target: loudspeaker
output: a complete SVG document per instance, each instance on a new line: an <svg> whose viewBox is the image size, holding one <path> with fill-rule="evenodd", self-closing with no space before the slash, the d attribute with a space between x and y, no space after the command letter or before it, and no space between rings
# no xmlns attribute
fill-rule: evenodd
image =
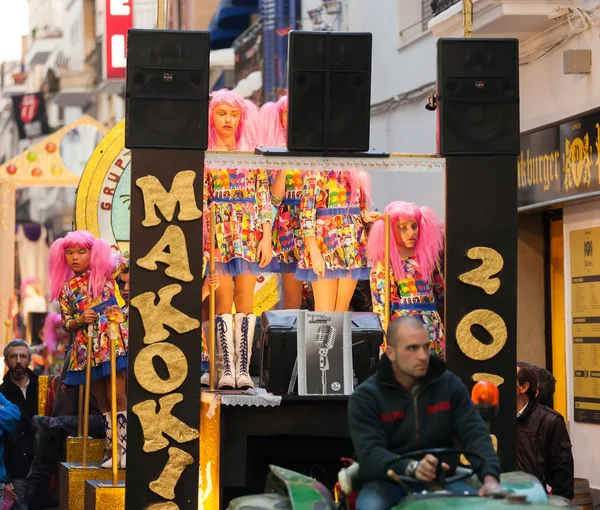
<svg viewBox="0 0 600 510"><path fill-rule="evenodd" d="M277 394L287 394L297 356L297 321L303 317L303 311L293 310L279 310L262 313L262 330L260 374L260 387L265 389L269 392ZM359 384L375 373L379 356L379 349L384 340L384 335L378 315L374 313L364 312L353 312L352 317L352 353L355 384ZM296 393L298 390L297 379L291 393Z"/></svg>
<svg viewBox="0 0 600 510"><path fill-rule="evenodd" d="M176 149L206 150L208 142L208 126L210 33L202 31L174 31L130 29L128 33L127 53L125 146L129 148Z"/></svg>
<svg viewBox="0 0 600 510"><path fill-rule="evenodd" d="M438 152L441 156L460 155L518 155L520 148L519 93L519 60L517 39L464 39L442 38L437 41L437 78Z"/></svg>
<svg viewBox="0 0 600 510"><path fill-rule="evenodd" d="M288 60L288 123L287 146L289 151L358 152L369 150L372 41L372 33L319 32L292 31L289 35Z"/></svg>

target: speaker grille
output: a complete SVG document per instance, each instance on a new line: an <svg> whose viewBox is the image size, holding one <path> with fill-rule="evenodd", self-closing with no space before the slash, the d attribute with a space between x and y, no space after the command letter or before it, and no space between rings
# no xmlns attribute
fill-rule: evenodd
<svg viewBox="0 0 600 510"><path fill-rule="evenodd" d="M128 38L126 105L126 147L131 148L183 149L206 150L208 143L209 64L210 38L209 32L184 31L130 30Z"/></svg>
<svg viewBox="0 0 600 510"><path fill-rule="evenodd" d="M520 146L519 97L518 41L514 39L439 39L438 45L438 152L442 155L519 155Z"/></svg>
<svg viewBox="0 0 600 510"><path fill-rule="evenodd" d="M288 81L289 85L288 136L287 146L291 150L303 150L322 151L326 148L332 151L365 151L369 149L372 35L367 34L310 32L294 32L290 34ZM324 129L327 124L329 129L326 137Z"/></svg>

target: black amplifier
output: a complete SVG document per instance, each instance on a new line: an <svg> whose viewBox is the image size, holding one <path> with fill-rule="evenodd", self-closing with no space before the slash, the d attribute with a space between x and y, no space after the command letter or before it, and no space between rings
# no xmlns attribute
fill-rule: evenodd
<svg viewBox="0 0 600 510"><path fill-rule="evenodd" d="M262 317L262 328L260 366L260 387L271 393L280 394L297 393L297 322L304 314L304 310L278 310L263 312ZM359 384L375 373L377 362L379 358L379 349L384 340L384 333L377 314L369 312L352 312L352 329L353 365L355 385Z"/></svg>

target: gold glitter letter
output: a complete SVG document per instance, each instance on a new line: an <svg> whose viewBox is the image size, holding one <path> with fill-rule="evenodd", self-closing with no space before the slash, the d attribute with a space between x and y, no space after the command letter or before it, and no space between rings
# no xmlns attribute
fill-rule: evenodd
<svg viewBox="0 0 600 510"><path fill-rule="evenodd" d="M493 374L485 373L476 373L472 375L471 379L476 382L484 381L489 382L493 384L498 387L504 383L504 378Z"/></svg>
<svg viewBox="0 0 600 510"><path fill-rule="evenodd" d="M159 399L160 409L158 413L156 411L156 400L149 400L140 403L133 406L133 412L139 417L144 437L144 444L143 448L144 452L153 452L165 448L169 443L167 438L162 434L168 435L174 439L179 443L184 443L199 438L199 431L193 429L171 414L173 407L178 403L184 400L183 395L179 393L175 393Z"/></svg>
<svg viewBox="0 0 600 510"><path fill-rule="evenodd" d="M145 508L145 510L179 510L179 506L174 503L170 502L165 502L163 503L157 503Z"/></svg>
<svg viewBox="0 0 600 510"><path fill-rule="evenodd" d="M189 465L193 463L193 457L189 454L175 447L171 447L168 451L169 455L169 459L158 479L150 483L149 487L152 491L165 499L172 500L175 496L174 489L185 468Z"/></svg>
<svg viewBox="0 0 600 510"><path fill-rule="evenodd" d="M200 327L199 321L188 316L175 308L170 304L173 297L182 291L182 287L177 284L173 284L164 287L158 291L159 303L155 305L156 294L152 292L147 292L139 295L131 300L131 305L139 310L145 332L144 341L145 344L150 344L162 341L168 338L170 333L164 326L169 326L178 333L183 334L194 330Z"/></svg>
<svg viewBox="0 0 600 510"><path fill-rule="evenodd" d="M481 361L490 359L496 355L504 346L507 340L507 328L502 318L491 310L479 309L471 312L464 316L459 323L456 330L456 337L458 345L462 352L472 359ZM491 344L485 344L479 341L471 332L471 327L476 324L485 328L492 338Z"/></svg>
<svg viewBox="0 0 600 510"><path fill-rule="evenodd" d="M155 394L165 394L173 391L179 387L184 381L187 376L188 370L188 366L186 358L183 352L175 345L168 343L160 343L151 345L141 350L136 357L134 364L134 372L137 382L146 390ZM168 373L168 379L162 379L156 372L153 362L153 357L160 357L166 365Z"/></svg>
<svg viewBox="0 0 600 510"><path fill-rule="evenodd" d="M149 175L137 179L136 184L142 190L144 202L145 214L145 218L142 222L143 227L149 227L159 225L161 221L156 214L156 208L159 210L166 221L170 222L173 218L175 211L176 205L179 204L179 208L178 221L191 221L201 218L202 213L198 208L196 202L193 185L196 175L194 171L188 170L178 172L174 178L172 184L171 191L167 192L159 181L155 176Z"/></svg>
<svg viewBox="0 0 600 510"><path fill-rule="evenodd" d="M136 262L138 266L151 271L157 271L157 262L162 262L168 266L164 273L168 276L185 282L189 282L193 280L193 276L190 270L185 236L181 228L174 225L169 225L165 230L162 237L146 256L137 260ZM168 247L168 251L164 250Z"/></svg>
<svg viewBox="0 0 600 510"><path fill-rule="evenodd" d="M476 268L459 276L460 281L464 283L482 288L489 296L493 294L500 288L500 278L490 278L497 274L502 270L504 264L503 257L497 251L487 247L475 247L467 251L467 257L472 260L481 260L482 264Z"/></svg>

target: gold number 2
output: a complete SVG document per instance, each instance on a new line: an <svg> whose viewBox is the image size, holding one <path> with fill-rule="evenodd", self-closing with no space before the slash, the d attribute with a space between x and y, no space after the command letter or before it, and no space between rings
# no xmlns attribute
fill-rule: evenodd
<svg viewBox="0 0 600 510"><path fill-rule="evenodd" d="M467 251L466 256L472 260L481 260L482 264L476 268L459 276L461 282L481 288L489 295L493 294L500 288L500 278L491 278L502 270L504 263L503 258L496 250L486 247L474 247Z"/></svg>

